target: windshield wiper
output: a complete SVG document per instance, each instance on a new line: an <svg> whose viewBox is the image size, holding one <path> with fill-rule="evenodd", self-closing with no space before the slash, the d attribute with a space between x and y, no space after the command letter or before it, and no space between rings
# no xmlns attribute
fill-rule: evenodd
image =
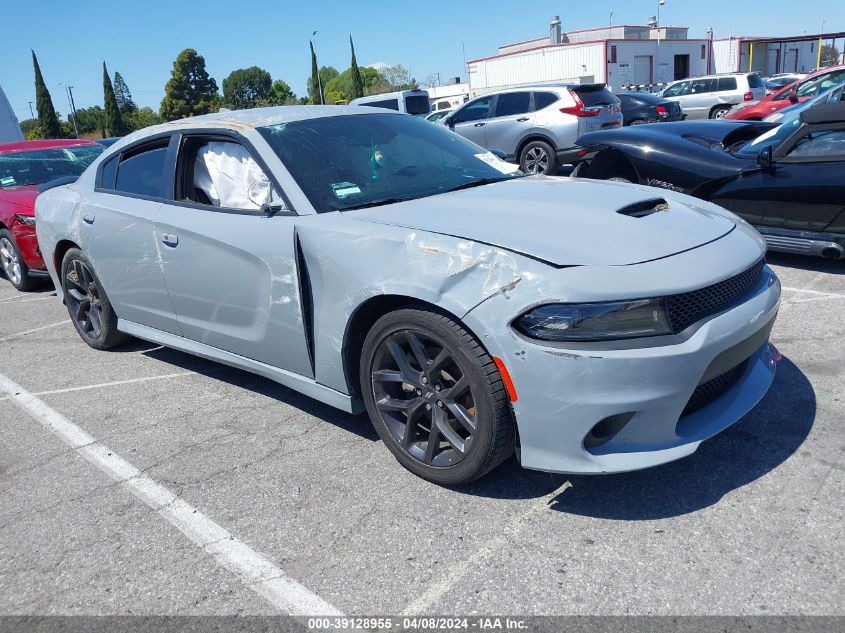
<svg viewBox="0 0 845 633"><path fill-rule="evenodd" d="M480 179L458 185L454 187L438 192L439 193L444 193L456 191L494 183L514 179L513 175L503 177L493 177Z"/></svg>
<svg viewBox="0 0 845 633"><path fill-rule="evenodd" d="M413 199L413 197L392 197L390 198L383 198L338 209L340 212L344 211L367 208L407 201Z"/></svg>

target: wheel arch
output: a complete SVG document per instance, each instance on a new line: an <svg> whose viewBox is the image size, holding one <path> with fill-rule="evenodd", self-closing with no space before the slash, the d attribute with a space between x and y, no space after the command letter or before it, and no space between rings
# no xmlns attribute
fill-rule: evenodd
<svg viewBox="0 0 845 633"><path fill-rule="evenodd" d="M515 155L515 160L519 163L522 152L529 143L536 141L542 141L547 143L552 147L553 151L558 149L557 144L551 137L543 133L532 131L525 138L521 140L517 147Z"/></svg>
<svg viewBox="0 0 845 633"><path fill-rule="evenodd" d="M471 334L489 354L481 339L464 320L449 310L421 298L400 294L381 294L370 297L355 308L346 324L341 352L344 372L350 396L360 398L360 378L359 367L363 343L372 326L384 315L397 310L407 308L426 310L446 316L458 323Z"/></svg>
<svg viewBox="0 0 845 633"><path fill-rule="evenodd" d="M61 280L61 268L62 262L67 251L73 248L81 249L80 245L69 239L60 239L57 243L54 250L52 258L57 277Z"/></svg>
<svg viewBox="0 0 845 633"><path fill-rule="evenodd" d="M624 153L614 148L608 148L602 150L591 159L589 163L586 171L583 175L590 178L599 179L605 179L616 176L622 176L627 177L632 183L641 183L640 175L633 161Z"/></svg>

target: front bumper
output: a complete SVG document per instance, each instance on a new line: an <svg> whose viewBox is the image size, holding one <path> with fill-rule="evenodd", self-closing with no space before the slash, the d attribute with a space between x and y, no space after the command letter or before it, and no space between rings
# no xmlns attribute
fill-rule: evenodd
<svg viewBox="0 0 845 633"><path fill-rule="evenodd" d="M506 364L519 397L513 406L519 432L522 465L531 469L572 473L604 473L630 471L665 463L693 453L702 441L725 429L746 414L764 396L773 379L776 366L775 354L767 339L779 305L781 284L767 266L760 282L741 304L694 325L670 341L629 341L626 349L561 348L522 339L518 358L510 357ZM724 371L739 366L731 386L696 411L682 414L698 386ZM585 440L599 421L624 414L633 414L622 429L599 447L585 448Z"/></svg>
<svg viewBox="0 0 845 633"><path fill-rule="evenodd" d="M23 259L33 276L46 276L46 267L39 246L36 235L36 227L33 225L25 225L15 222L12 227L12 232Z"/></svg>

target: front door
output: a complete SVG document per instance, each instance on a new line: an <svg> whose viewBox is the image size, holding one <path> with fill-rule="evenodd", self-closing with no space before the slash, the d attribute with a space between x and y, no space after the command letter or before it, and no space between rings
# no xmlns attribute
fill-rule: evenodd
<svg viewBox="0 0 845 633"><path fill-rule="evenodd" d="M712 201L737 213L752 224L807 231L843 230L845 222L845 129L810 131L768 169L758 171L728 183L714 194Z"/></svg>
<svg viewBox="0 0 845 633"><path fill-rule="evenodd" d="M176 173L175 201L162 206L156 225L156 234L161 246L165 278L183 335L195 341L302 375L313 376L306 341L298 276L294 225L299 217L285 210L271 216L260 207L264 203L281 203L281 198L249 150L231 137L217 137L196 134L181 138Z"/></svg>
<svg viewBox="0 0 845 633"><path fill-rule="evenodd" d="M459 134L482 147L487 148L486 127L487 120L491 113L493 97L488 95L467 103L453 114L449 121L449 127Z"/></svg>
<svg viewBox="0 0 845 633"><path fill-rule="evenodd" d="M164 200L168 195L166 174L170 136L164 136L140 146L134 146L106 161L98 172L98 185L81 223L81 247L90 259L115 311L119 318L175 334L180 332L164 280L160 263L160 249L154 234L154 225ZM97 231L89 233L89 227Z"/></svg>

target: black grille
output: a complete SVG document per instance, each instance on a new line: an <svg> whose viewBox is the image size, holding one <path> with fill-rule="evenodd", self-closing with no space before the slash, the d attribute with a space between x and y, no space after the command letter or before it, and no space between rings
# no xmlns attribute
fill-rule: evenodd
<svg viewBox="0 0 845 633"><path fill-rule="evenodd" d="M708 381L697 386L690 398L681 415L682 417L696 411L709 404L727 392L737 381L744 371L748 361L746 360L726 372L715 377Z"/></svg>
<svg viewBox="0 0 845 633"><path fill-rule="evenodd" d="M694 323L725 308L748 293L759 283L764 264L762 259L748 269L730 278L704 288L689 292L670 296L665 300L670 323L675 333L681 332Z"/></svg>

